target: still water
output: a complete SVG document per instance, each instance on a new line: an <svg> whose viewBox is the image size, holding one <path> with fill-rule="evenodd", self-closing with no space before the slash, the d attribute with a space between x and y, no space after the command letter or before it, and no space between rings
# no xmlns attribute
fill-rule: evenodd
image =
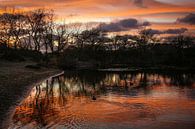
<svg viewBox="0 0 195 129"><path fill-rule="evenodd" d="M92 128L103 129L171 129L195 129L195 74L171 73L124 73L90 72L85 71L81 72L68 72L56 77L50 78L37 85L36 84L28 96L16 108L9 129L22 128L30 129L33 128L50 128L54 129L75 128L94 129Z"/></svg>

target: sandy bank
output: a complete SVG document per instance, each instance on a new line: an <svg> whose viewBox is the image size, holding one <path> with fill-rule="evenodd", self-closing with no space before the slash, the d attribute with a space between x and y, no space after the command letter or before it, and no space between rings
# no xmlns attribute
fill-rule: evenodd
<svg viewBox="0 0 195 129"><path fill-rule="evenodd" d="M43 68L39 69L34 69L26 68L25 66L33 64L33 62L22 62L16 63L4 61L0 60L0 128L4 128L5 127L2 127L6 125L4 120L8 117L10 112L8 112L16 106L21 100L21 98L25 97L30 89L32 85L50 76L61 73L61 71L56 69Z"/></svg>

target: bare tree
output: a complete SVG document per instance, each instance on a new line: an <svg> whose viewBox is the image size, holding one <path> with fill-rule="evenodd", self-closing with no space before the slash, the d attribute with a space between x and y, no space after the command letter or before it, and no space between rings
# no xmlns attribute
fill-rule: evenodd
<svg viewBox="0 0 195 129"><path fill-rule="evenodd" d="M178 53L183 61L184 58L184 50L185 48L189 48L193 46L195 42L194 43L194 38L190 36L180 35L176 36L171 38L173 39L170 39L171 42L174 43L175 47L176 46Z"/></svg>
<svg viewBox="0 0 195 129"><path fill-rule="evenodd" d="M178 49L182 49L191 47L192 45L193 47L194 42L194 38L190 36L180 35L173 37L169 40L174 43Z"/></svg>
<svg viewBox="0 0 195 129"><path fill-rule="evenodd" d="M103 42L102 41L103 37L100 30L98 29L92 29L90 30L86 30L82 32L79 36L80 40L81 38L82 43L82 47L84 47L84 44L87 48L88 47L94 50L99 49L97 48L101 46Z"/></svg>
<svg viewBox="0 0 195 129"><path fill-rule="evenodd" d="M54 15L53 10L50 10L50 11L46 13L46 20L45 33L45 37L46 35L45 40L47 40L47 41L46 46L47 46L47 44L48 44L52 53L54 52L54 31L55 27L54 20ZM47 48L46 50L47 53ZM44 47L46 48L48 47L46 47Z"/></svg>
<svg viewBox="0 0 195 129"><path fill-rule="evenodd" d="M83 25L79 23L76 23L71 25L72 30L74 30L73 39L74 39L74 43L78 48L82 50L84 47L84 40L82 34L81 36Z"/></svg>
<svg viewBox="0 0 195 129"><path fill-rule="evenodd" d="M34 43L34 46L35 50L40 51L41 47L41 42L43 38L44 29L46 25L46 14L44 9L38 9L40 10L36 10L28 13L27 15L29 26L29 39L31 36ZM29 41L31 42L30 39Z"/></svg>
<svg viewBox="0 0 195 129"><path fill-rule="evenodd" d="M137 37L135 39L137 43L137 44L140 49L141 50L145 51L148 45L154 43L156 41L155 34L151 32L151 29L142 29L139 33Z"/></svg>
<svg viewBox="0 0 195 129"><path fill-rule="evenodd" d="M57 41L57 53L58 53L65 49L65 46L67 46L69 42L69 39L72 34L72 31L68 30L68 26L65 24L60 25L56 26Z"/></svg>
<svg viewBox="0 0 195 129"><path fill-rule="evenodd" d="M139 32L138 40L140 40L139 44L142 46L147 45L150 43L152 43L154 40L154 33L151 33L150 29L144 29Z"/></svg>
<svg viewBox="0 0 195 129"><path fill-rule="evenodd" d="M10 24L11 28L10 33L11 34L14 45L15 50L19 45L20 40L23 35L24 37L25 31L25 19L26 17L24 15L20 14L14 14L10 15Z"/></svg>
<svg viewBox="0 0 195 129"><path fill-rule="evenodd" d="M45 19L45 26L43 26L43 30L41 35L44 37L42 37L43 43L42 45L46 48L45 49L46 54L48 53L48 49L49 47L52 53L54 52L54 32L55 28L54 19L54 15L53 10L47 10L49 11L45 12L45 16L44 21Z"/></svg>
<svg viewBox="0 0 195 129"><path fill-rule="evenodd" d="M5 14L1 14L0 17L0 43L6 46L7 47L9 47L10 46L11 36L9 32L10 32L11 28L11 26L8 21L9 21L10 17L11 16L7 13L3 13Z"/></svg>

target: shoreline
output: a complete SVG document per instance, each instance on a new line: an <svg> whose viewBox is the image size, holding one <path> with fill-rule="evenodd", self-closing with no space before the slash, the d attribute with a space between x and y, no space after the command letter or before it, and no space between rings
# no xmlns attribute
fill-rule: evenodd
<svg viewBox="0 0 195 129"><path fill-rule="evenodd" d="M97 69L97 71L106 72L140 72L155 71L160 71L158 72L163 71L173 71L186 72L190 72L188 71L192 72L195 72L195 69L194 68L190 68L186 67L185 68L175 67L144 67L146 68L142 67L122 67L120 68L109 68Z"/></svg>
<svg viewBox="0 0 195 129"><path fill-rule="evenodd" d="M2 124L2 128L8 128L9 125L7 124L11 123L12 118L15 112L15 108L22 103L23 99L27 97L31 91L32 89L32 87L33 89L35 85L38 85L42 82L50 78L51 78L62 75L63 74L64 74L63 70L62 72L56 73L52 75L49 76L49 75L46 77L37 81L38 82L33 82L33 83L28 85L27 87L29 87L23 95L17 100L17 104L12 106L11 108L10 106L8 113L7 111L6 116L4 120L3 121L4 124Z"/></svg>
<svg viewBox="0 0 195 129"><path fill-rule="evenodd" d="M38 84L47 79L51 77L63 74L63 71L58 69L46 68L41 68L40 70L36 70L25 68L25 65L32 64L32 62L22 62L18 63L6 62L2 62L4 63L0 63L0 89L0 99L3 100L0 104L0 128L4 129L8 128L10 122L15 110L15 107L21 103L23 99L27 96L32 89L34 85ZM5 77L2 75L6 74ZM22 75L18 74L22 73ZM11 67L14 66L16 67Z"/></svg>

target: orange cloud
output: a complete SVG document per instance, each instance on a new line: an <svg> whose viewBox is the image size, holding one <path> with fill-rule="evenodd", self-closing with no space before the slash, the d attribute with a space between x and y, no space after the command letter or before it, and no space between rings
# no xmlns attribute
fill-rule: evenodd
<svg viewBox="0 0 195 129"><path fill-rule="evenodd" d="M190 6L189 8L186 4L185 6L181 6L165 3L160 2L153 0L141 0L142 2L141 1L142 6L141 7L137 1L138 0L106 0L102 1L98 0L39 0L41 1L33 0L0 0L1 4L0 6L2 9L6 7L14 7L20 9L30 10L40 8L46 8L55 10L57 14L63 17L65 17L71 14L75 14L90 17L97 18L102 17L119 18L123 17L132 16L136 17L142 15L142 16L151 14L162 13L168 13L195 12L195 8Z"/></svg>
<svg viewBox="0 0 195 129"><path fill-rule="evenodd" d="M58 17L58 19L66 19L67 22L110 22L114 20L118 20L130 18L136 18L142 20L146 20L150 22L163 23L174 23L177 19L182 17L189 13L195 12L195 2L192 0L187 0L186 2L181 0L172 0L175 2L171 2L167 0L110 0L55 0L38 0L40 1L34 0L0 0L0 13L8 7L11 8L15 8L23 11L27 11L36 9L40 8L53 9ZM187 28L195 29L194 27L188 25ZM183 26L177 23L178 29ZM170 28L172 24L168 24ZM156 27L156 25L152 25L152 27ZM163 25L166 26L166 24Z"/></svg>

